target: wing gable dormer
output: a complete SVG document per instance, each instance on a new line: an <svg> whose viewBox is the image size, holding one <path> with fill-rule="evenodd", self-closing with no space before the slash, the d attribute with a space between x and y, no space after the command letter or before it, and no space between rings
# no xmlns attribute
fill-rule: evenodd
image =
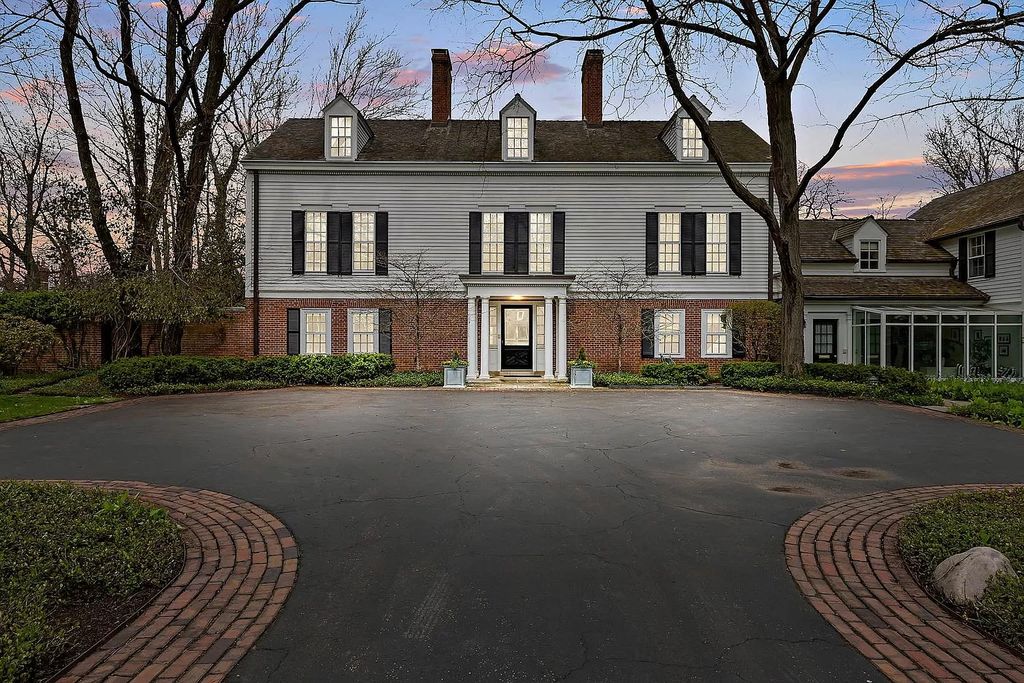
<svg viewBox="0 0 1024 683"><path fill-rule="evenodd" d="M882 273L886 271L886 263L888 232L870 215L862 221L836 230L832 238L848 249L857 259L854 271L868 273Z"/></svg>
<svg viewBox="0 0 1024 683"><path fill-rule="evenodd" d="M683 162L705 162L709 160L708 151L698 127L683 108L679 108L669 120L660 135L662 142L670 149L677 160ZM690 100L697 108L700 114L705 121L709 120L712 113L697 97L691 95Z"/></svg>
<svg viewBox="0 0 1024 683"><path fill-rule="evenodd" d="M360 151L374 134L359 110L344 95L340 94L323 108L324 128L324 158L333 161L352 161L357 159Z"/></svg>
<svg viewBox="0 0 1024 683"><path fill-rule="evenodd" d="M534 146L537 112L517 93L511 101L502 108L499 114L502 134L502 160L525 162L534 160Z"/></svg>

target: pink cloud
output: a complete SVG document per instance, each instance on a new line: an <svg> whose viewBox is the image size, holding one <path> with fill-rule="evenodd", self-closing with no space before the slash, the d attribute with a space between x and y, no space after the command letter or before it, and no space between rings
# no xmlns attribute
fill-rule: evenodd
<svg viewBox="0 0 1024 683"><path fill-rule="evenodd" d="M644 7L632 5L628 5L624 10L624 14L628 16L634 16L647 15L648 13Z"/></svg>
<svg viewBox="0 0 1024 683"><path fill-rule="evenodd" d="M483 48L455 53L454 61L481 70L513 66L517 67L514 82L519 83L526 81L547 82L561 79L568 71L567 67L551 62L546 52L531 54L531 44L497 42Z"/></svg>
<svg viewBox="0 0 1024 683"><path fill-rule="evenodd" d="M924 162L922 158L917 158L885 160L866 164L849 165L827 168L823 172L832 175L838 180L863 180L890 177L903 176L909 173L918 173L922 171Z"/></svg>
<svg viewBox="0 0 1024 683"><path fill-rule="evenodd" d="M394 84L400 86L415 85L428 80L431 74L429 69L405 69L398 72L393 80Z"/></svg>
<svg viewBox="0 0 1024 683"><path fill-rule="evenodd" d="M935 195L931 182L926 177L929 172L921 157L897 159L883 159L868 163L839 166L824 169L821 175L832 175L847 194L849 202L842 206L843 213L850 216L865 215L878 212L878 197L896 195L898 199L893 207L894 215L901 216L911 212L922 202Z"/></svg>

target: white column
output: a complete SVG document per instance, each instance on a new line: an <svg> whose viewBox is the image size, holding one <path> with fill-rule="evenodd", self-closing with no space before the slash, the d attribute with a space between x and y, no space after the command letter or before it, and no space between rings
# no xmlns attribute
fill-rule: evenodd
<svg viewBox="0 0 1024 683"><path fill-rule="evenodd" d="M477 350L477 322L476 301L476 297L469 297L467 301L467 360L468 364L467 377L472 378L476 378L478 373L477 366L478 361Z"/></svg>
<svg viewBox="0 0 1024 683"><path fill-rule="evenodd" d="M567 375L567 312L566 299L561 296L558 300L557 356L557 379L565 379Z"/></svg>
<svg viewBox="0 0 1024 683"><path fill-rule="evenodd" d="M489 352L490 346L489 331L490 309L489 298L485 297L481 297L480 318L480 354L479 379L489 379Z"/></svg>
<svg viewBox="0 0 1024 683"><path fill-rule="evenodd" d="M544 379L551 379L554 377L553 372L554 342L553 335L553 302L552 297L545 297L544 304L544 340L545 344L544 353Z"/></svg>

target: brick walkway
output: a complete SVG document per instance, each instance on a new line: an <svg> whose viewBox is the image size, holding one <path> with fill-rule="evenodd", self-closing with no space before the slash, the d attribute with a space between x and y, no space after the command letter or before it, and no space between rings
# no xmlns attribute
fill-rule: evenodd
<svg viewBox="0 0 1024 683"><path fill-rule="evenodd" d="M84 481L75 483L136 492L147 501L166 508L183 529L186 546L185 564L179 577L138 616L62 676L59 681L222 681L277 615L295 583L299 553L292 534L275 516L252 504L218 492L126 481Z"/></svg>
<svg viewBox="0 0 1024 683"><path fill-rule="evenodd" d="M833 503L808 513L789 529L785 543L787 564L798 586L817 611L859 651L892 681L1024 681L1024 660L955 617L930 598L913 580L897 551L896 536L899 521L919 503L949 495L957 491L989 488L982 485L920 488L883 492Z"/></svg>

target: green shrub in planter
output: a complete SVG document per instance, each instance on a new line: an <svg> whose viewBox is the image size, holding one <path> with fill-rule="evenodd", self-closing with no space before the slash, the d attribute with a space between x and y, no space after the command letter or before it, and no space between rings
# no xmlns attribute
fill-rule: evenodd
<svg viewBox="0 0 1024 683"><path fill-rule="evenodd" d="M720 371L720 377L723 384L729 385L736 380L746 378L756 378L773 376L781 373L781 366L778 362L758 361L738 361L723 364Z"/></svg>
<svg viewBox="0 0 1024 683"><path fill-rule="evenodd" d="M701 363L686 363L660 362L643 365L641 372L642 376L654 379L664 384L693 385L705 385L711 382L707 364Z"/></svg>

